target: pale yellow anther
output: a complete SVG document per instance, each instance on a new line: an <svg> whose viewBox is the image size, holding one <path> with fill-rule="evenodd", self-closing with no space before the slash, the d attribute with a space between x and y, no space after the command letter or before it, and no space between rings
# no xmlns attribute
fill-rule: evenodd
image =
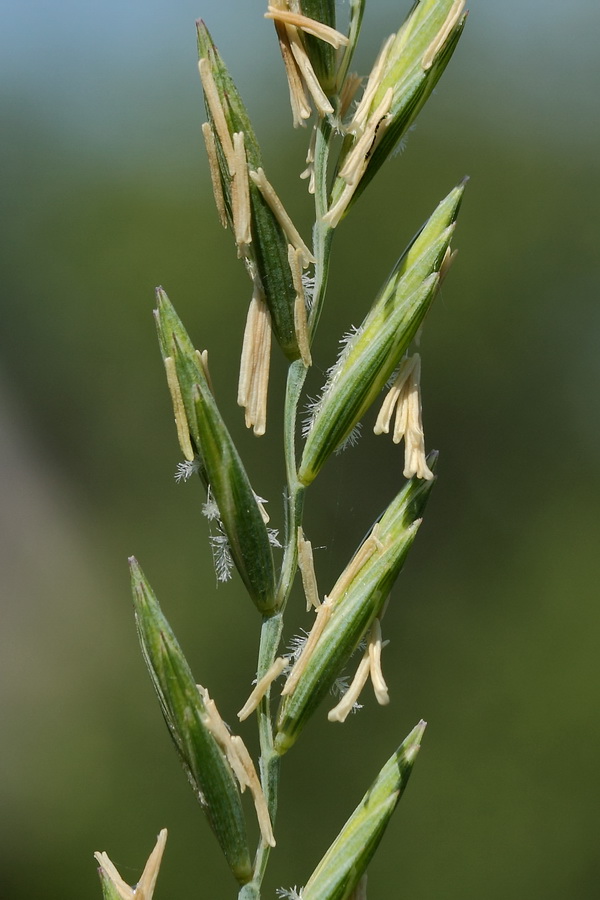
<svg viewBox="0 0 600 900"><path fill-rule="evenodd" d="M374 621L370 632L368 646L370 666L370 674L373 687L377 702L381 705L387 705L389 702L389 695L387 686L383 676L381 665L381 653L383 645L380 621L377 617Z"/></svg>
<svg viewBox="0 0 600 900"><path fill-rule="evenodd" d="M229 172L232 177L235 173L235 158L233 144L222 105L211 69L209 61L203 57L199 62L199 71L206 99L222 149L228 164Z"/></svg>
<svg viewBox="0 0 600 900"><path fill-rule="evenodd" d="M362 82L362 77L354 72L349 72L345 79L340 94L339 116L343 119L351 105Z"/></svg>
<svg viewBox="0 0 600 900"><path fill-rule="evenodd" d="M352 710L359 697L361 692L369 677L370 669L370 661L368 646L360 662L353 680L349 687L337 705L328 712L328 720L332 722L344 722Z"/></svg>
<svg viewBox="0 0 600 900"><path fill-rule="evenodd" d="M446 19L437 35L427 48L423 56L421 63L423 69L428 70L432 65L437 55L443 47L452 31L460 20L465 7L465 0L456 0L450 10Z"/></svg>
<svg viewBox="0 0 600 900"><path fill-rule="evenodd" d="M305 121L310 118L312 111L306 96L302 79L296 62L291 50L290 44L285 25L274 21L278 37L281 52L287 76L294 127L305 126Z"/></svg>
<svg viewBox="0 0 600 900"><path fill-rule="evenodd" d="M265 525L270 522L270 517L264 505L266 501L262 501L261 498L254 494L261 516Z"/></svg>
<svg viewBox="0 0 600 900"><path fill-rule="evenodd" d="M152 900L167 839L167 829L161 829L156 844L146 863L143 873L135 887L129 886L121 877L118 871L105 852L96 852L94 856L105 874L111 881L121 900Z"/></svg>
<svg viewBox="0 0 600 900"><path fill-rule="evenodd" d="M213 193L221 225L226 229L228 225L226 209L215 143L213 131L210 123L207 122L202 125L202 131L206 147Z"/></svg>
<svg viewBox="0 0 600 900"><path fill-rule="evenodd" d="M327 213L323 216L323 220L333 228L338 225L352 198L356 190L357 184L346 184L343 189L341 194L336 202L330 208Z"/></svg>
<svg viewBox="0 0 600 900"><path fill-rule="evenodd" d="M250 177L261 193L273 213L289 242L296 249L301 250L303 267L305 268L311 263L316 263L315 258L299 234L276 192L266 177L263 168L249 171Z"/></svg>
<svg viewBox="0 0 600 900"><path fill-rule="evenodd" d="M162 829L158 836L157 842L147 862L141 877L134 892L135 900L152 900L153 895L167 839L167 829Z"/></svg>
<svg viewBox="0 0 600 900"><path fill-rule="evenodd" d="M313 127L306 158L307 167L300 175L300 179L308 179L308 191L310 194L314 194L316 185L315 178L315 169L314 165L316 140L317 130L315 125Z"/></svg>
<svg viewBox="0 0 600 900"><path fill-rule="evenodd" d="M360 102L348 127L348 131L356 133L361 132L370 116L369 115L370 108L381 81L384 71L390 50L397 36L392 34L385 42L378 56L371 72L368 78L366 87Z"/></svg>
<svg viewBox="0 0 600 900"><path fill-rule="evenodd" d="M247 787L250 787L252 777L251 773L254 766L250 757L250 766L243 757L247 754L249 758L248 752L241 738L234 735L230 735L229 744L230 761L232 768L240 786L240 792L244 793ZM243 753L246 749L246 754Z"/></svg>
<svg viewBox="0 0 600 900"><path fill-rule="evenodd" d="M312 19L301 14L269 5L265 18L271 19L300 28L304 32L312 35L324 41L337 49L341 46L346 46L349 42L348 37L335 29L322 23L317 20Z"/></svg>
<svg viewBox="0 0 600 900"><path fill-rule="evenodd" d="M311 357L305 296L301 269L303 254L301 250L288 245L288 258L294 287L296 294L294 309L294 324L296 337L302 360L307 368L313 364Z"/></svg>
<svg viewBox="0 0 600 900"><path fill-rule="evenodd" d="M209 695L208 690L201 685L196 685L204 703L205 713L203 719L204 725L210 732L225 755L240 785L241 792L245 790L247 783L244 769L235 746L232 742L232 735L222 718L214 702Z"/></svg>
<svg viewBox="0 0 600 900"><path fill-rule="evenodd" d="M312 98L316 108L320 116L331 115L334 111L333 107L322 89L303 44L297 29L292 26L284 26L286 30L290 48L300 73L304 81L305 86Z"/></svg>
<svg viewBox="0 0 600 900"><path fill-rule="evenodd" d="M314 566L314 562L311 542L306 540L301 526L298 526L297 536L298 562L301 575L306 601L306 607L307 613L312 608L318 609L321 605Z"/></svg>
<svg viewBox="0 0 600 900"><path fill-rule="evenodd" d="M193 461L195 457L190 438L189 427L182 395L177 375L175 362L173 357L165 357L164 362L168 386L171 396L173 407L179 445L185 459L189 461Z"/></svg>
<svg viewBox="0 0 600 900"><path fill-rule="evenodd" d="M375 546L378 551L382 551L384 549L384 545L380 539L379 535L381 528L381 524L382 523L378 522L373 526L370 537L373 542L374 542ZM388 600L385 604L387 605Z"/></svg>
<svg viewBox="0 0 600 900"><path fill-rule="evenodd" d="M356 886L352 893L348 896L348 900L367 900L367 873L365 872Z"/></svg>
<svg viewBox="0 0 600 900"><path fill-rule="evenodd" d="M214 390L208 362L208 350L206 349L201 352L195 349L195 354L199 364L203 372L210 390L214 394Z"/></svg>
<svg viewBox="0 0 600 900"><path fill-rule="evenodd" d="M245 254L245 248L252 242L251 227L251 215L248 170L243 131L233 135L233 140L235 164L235 174L233 178L231 191L232 211L235 237L239 257Z"/></svg>
<svg viewBox="0 0 600 900"><path fill-rule="evenodd" d="M245 784L251 791L263 842L270 847L275 847L276 843L264 793L257 774L256 769L248 751L241 737L233 735L231 742L244 772L244 777Z"/></svg>
<svg viewBox="0 0 600 900"><path fill-rule="evenodd" d="M458 253L458 248L451 251L450 247L448 247L443 258L439 271L439 276L438 287L441 285L453 263Z"/></svg>
<svg viewBox="0 0 600 900"><path fill-rule="evenodd" d="M266 428L267 401L271 348L271 317L258 283L255 281L255 289L248 313L244 335L238 387L238 404L246 410L245 420L247 428L252 427L255 435L264 435Z"/></svg>
<svg viewBox="0 0 600 900"><path fill-rule="evenodd" d="M405 357L402 361L398 371L398 374L393 384L390 388L383 402L374 427L374 433L378 435L383 433L388 434L392 415L406 383L411 375L414 364L414 357Z"/></svg>
<svg viewBox="0 0 600 900"><path fill-rule="evenodd" d="M287 665L287 659L284 657L279 657L274 662L263 677L258 681L241 710L237 714L240 721L247 719L256 709L273 682L280 676Z"/></svg>
<svg viewBox="0 0 600 900"><path fill-rule="evenodd" d="M304 170L300 174L300 178L303 180L308 180L308 184L307 188L309 194L314 195L316 186L314 165L311 161Z"/></svg>
<svg viewBox="0 0 600 900"><path fill-rule="evenodd" d="M94 856L106 875L110 880L113 886L116 890L121 900L131 900L134 896L134 889L122 879L118 871L106 853L107 852L95 852Z"/></svg>
<svg viewBox="0 0 600 900"><path fill-rule="evenodd" d="M311 136L307 150L306 163L310 164L314 163L315 159L315 155L317 134L317 126L313 125Z"/></svg>
<svg viewBox="0 0 600 900"><path fill-rule="evenodd" d="M339 198L324 216L323 220L333 227L338 225L366 170L371 156L382 137L388 122L387 115L391 107L393 96L393 91L390 87L386 92L381 102L367 123L362 134L350 152L339 174L346 184Z"/></svg>
<svg viewBox="0 0 600 900"><path fill-rule="evenodd" d="M302 268L303 254L301 250L299 250L290 244L288 244L288 261L292 277L293 284L297 295L304 298L304 287L302 281Z"/></svg>
<svg viewBox="0 0 600 900"><path fill-rule="evenodd" d="M390 596L388 595L378 616L380 622L382 621L384 617L388 607L390 600ZM384 642L384 646L386 643L388 642Z"/></svg>
<svg viewBox="0 0 600 900"><path fill-rule="evenodd" d="M361 136L356 143L349 154L339 174L349 184L357 185L364 172L368 160L381 136L381 129L385 127L385 118L391 107L393 96L393 90L390 86L386 92L381 102L368 121Z"/></svg>
<svg viewBox="0 0 600 900"><path fill-rule="evenodd" d="M296 662L286 682L282 691L282 697L291 694L306 668L321 635L331 616L333 605L331 599L326 597L317 611L316 617L301 654L299 658Z"/></svg>
<svg viewBox="0 0 600 900"><path fill-rule="evenodd" d="M433 480L434 476L428 467L426 461L422 439L416 440L405 447L405 466L403 472L404 476L408 478L415 476L421 479L428 480Z"/></svg>
<svg viewBox="0 0 600 900"><path fill-rule="evenodd" d="M225 755L239 784L242 794L247 786L251 791L263 840L270 846L276 846L264 795L251 757L241 737L232 735L220 715L215 703L211 698L206 688L201 685L196 685L204 702L205 712L204 723L213 736Z"/></svg>
<svg viewBox="0 0 600 900"><path fill-rule="evenodd" d="M203 719L204 725L211 733L231 763L231 750L230 746L231 740L231 734L227 726L220 715L214 700L211 699L207 689L201 685L197 685L198 690L203 700L205 712Z"/></svg>
<svg viewBox="0 0 600 900"><path fill-rule="evenodd" d="M400 443L404 438L405 446L405 455L404 476L408 478L414 476L430 481L434 477L426 462L420 391L420 376L421 366L419 353L411 357L406 357L401 364L397 377L385 399L375 424L374 433L379 434L389 432L391 417L396 409L393 437L394 443Z"/></svg>
<svg viewBox="0 0 600 900"><path fill-rule="evenodd" d="M235 739L222 719L214 701L210 697L207 690L198 685L200 692L204 699L206 712L205 725L209 730L225 755L238 782L242 793L250 784L246 766L240 755L238 746Z"/></svg>
<svg viewBox="0 0 600 900"><path fill-rule="evenodd" d="M271 318L267 305L264 300L259 310L259 320L258 337L253 382L253 388L250 393L249 402L246 412L246 427L253 427L253 433L257 436L263 436L266 430L267 406L272 337Z"/></svg>
<svg viewBox="0 0 600 900"><path fill-rule="evenodd" d="M379 527L379 523L376 523L371 533L365 540L341 574L330 593L330 599L337 603L343 596L350 586L354 579L366 563L373 555L377 551L382 549L382 544L378 537Z"/></svg>

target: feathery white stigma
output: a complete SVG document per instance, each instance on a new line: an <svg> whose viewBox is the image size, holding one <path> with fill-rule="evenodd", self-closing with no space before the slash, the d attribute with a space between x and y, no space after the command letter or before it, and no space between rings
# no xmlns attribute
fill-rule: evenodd
<svg viewBox="0 0 600 900"><path fill-rule="evenodd" d="M234 566L229 540L223 528L220 518L215 525L215 533L209 534L209 544L211 549L217 581L223 583L231 579Z"/></svg>
<svg viewBox="0 0 600 900"><path fill-rule="evenodd" d="M192 476L200 471L200 463L199 459L193 459L195 460L181 462L177 464L175 475L175 479L177 483L186 482L192 478Z"/></svg>
<svg viewBox="0 0 600 900"><path fill-rule="evenodd" d="M295 885L294 887L288 889L283 887L277 888L275 892L277 897L281 900L302 900L302 892L303 888L298 889Z"/></svg>

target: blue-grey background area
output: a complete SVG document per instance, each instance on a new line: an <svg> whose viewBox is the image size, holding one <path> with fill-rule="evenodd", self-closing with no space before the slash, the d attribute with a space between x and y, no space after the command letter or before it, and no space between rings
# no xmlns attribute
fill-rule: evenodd
<svg viewBox="0 0 600 900"><path fill-rule="evenodd" d="M3 2L0 53L3 203L0 410L2 624L1 635L1 895L10 899L99 897L92 851L106 849L133 884L161 826L171 832L156 897L231 899L236 890L173 752L137 648L128 592L126 556L138 555L193 666L230 723L251 687L259 622L237 579L216 589L197 484L175 485L172 474L179 457L151 315L154 285L164 284L199 347L209 347L217 395L255 483L281 528L279 438L283 361L274 354L269 434L260 442L245 433L235 401L236 374L249 286L227 234L217 226L200 132L203 110L195 63L194 18L204 16L247 101L264 149L267 170L305 235L310 227L310 203L299 179L308 134L293 132L280 59L263 3L235 0ZM317 393L341 334L360 319L400 250L442 196L465 174L471 175L457 233L458 259L427 324L422 343L424 419L428 446L441 450L439 477L420 535L386 614L384 664L393 702L379 709L366 691L365 707L344 726L329 725L321 708L283 763L278 843L264 897L281 885L302 884L382 763L421 716L430 723L413 778L370 870L370 898L584 900L595 896L600 875L597 834L600 683L598 668L599 354L598 272L600 11L596 0L474 2L458 51L401 155L387 164L336 235L330 297L315 348L309 391ZM327 590L370 523L402 483L402 450L371 434L372 415L360 446L328 464L307 499L307 533L314 543L321 590ZM369 2L358 63L365 73L383 37L398 27L410 3ZM286 637L307 624L299 594L293 600ZM240 731L255 750L254 727L249 722Z"/></svg>

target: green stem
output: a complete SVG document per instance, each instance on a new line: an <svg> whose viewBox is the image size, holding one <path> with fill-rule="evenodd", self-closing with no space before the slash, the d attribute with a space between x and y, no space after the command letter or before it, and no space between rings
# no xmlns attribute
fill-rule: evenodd
<svg viewBox="0 0 600 900"><path fill-rule="evenodd" d="M272 824L274 826L277 809L279 769L279 756L273 749L273 731L270 710L270 692L266 692L257 710L260 748L261 752L259 762L261 782ZM281 639L283 620L282 610L273 616L263 619L259 652L257 678L261 678L274 662ZM258 898L260 895L260 888L264 875L271 848L261 839L256 855L253 882L258 888Z"/></svg>
<svg viewBox="0 0 600 900"><path fill-rule="evenodd" d="M278 590L278 609L283 611L291 590L297 566L297 530L302 521L304 493L304 486L298 481L296 457L296 429L298 405L307 372L302 360L298 360L289 365L284 418L284 450L287 482L286 499L285 549Z"/></svg>
<svg viewBox="0 0 600 900"><path fill-rule="evenodd" d="M309 328L311 341L314 336L322 310L327 286L331 246L334 230L322 220L328 209L328 165L330 146L332 135L332 127L327 119L321 119L317 128L314 165L315 169L315 211L316 217L313 233L314 254L316 258L315 277L315 286L312 305L309 318Z"/></svg>
<svg viewBox="0 0 600 900"><path fill-rule="evenodd" d="M280 644L283 625L283 613L292 588L297 567L297 530L302 520L304 489L297 477L295 438L298 404L307 371L302 361L298 360L289 366L284 419L284 446L287 482L286 524L284 557L278 589L278 611L273 615L263 619L256 678L261 678L273 664ZM257 710L260 748L260 764L261 782L273 826L276 818L280 756L273 749L273 730L270 708L270 692L266 692ZM260 888L271 849L261 840L256 854L253 883L241 897L248 900L260 897Z"/></svg>
<svg viewBox="0 0 600 900"><path fill-rule="evenodd" d="M283 626L283 614L293 586L298 565L297 550L297 532L302 523L305 488L297 478L296 435L299 402L308 370L300 359L290 364L287 381L284 416L284 452L287 484L286 495L285 547L277 595L277 613L263 619L257 669L257 679L263 677L275 660L280 645ZM328 122L322 119L318 127L315 154L315 200L316 220L313 233L316 262L314 298L309 321L310 335L314 335L324 300L327 283L331 242L333 230L321 220L327 210L327 166L332 129ZM277 810L280 757L274 750L273 731L269 690L257 709L260 750L260 768L261 782L273 826ZM261 839L256 853L253 881L241 889L237 900L260 900L260 890L271 849Z"/></svg>
<svg viewBox="0 0 600 900"><path fill-rule="evenodd" d="M337 80L338 90L341 91L350 66L359 37L366 0L351 0L350 7L350 26L348 32L349 41L343 52L342 58L337 73Z"/></svg>

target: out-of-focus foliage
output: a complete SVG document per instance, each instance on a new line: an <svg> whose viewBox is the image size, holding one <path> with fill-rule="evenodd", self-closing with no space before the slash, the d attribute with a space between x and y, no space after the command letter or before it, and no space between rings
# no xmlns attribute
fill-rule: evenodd
<svg viewBox="0 0 600 900"><path fill-rule="evenodd" d="M393 702L383 710L372 702L342 727L315 716L286 760L272 886L305 881L382 762L421 716L430 723L409 790L371 869L372 897L433 898L587 900L597 889L598 627L598 382L598 165L590 110L584 108L590 73L570 31L557 64L572 83L550 121L542 89L512 90L511 59L533 83L557 85L556 71L533 38L525 48L518 29L503 56L479 21L465 40L402 157L384 169L341 227L334 250L334 285L314 354L317 367L330 363L340 334L359 321L414 227L464 173L471 177L455 242L460 254L427 322L424 338L423 402L427 447L440 449L439 479L409 564L398 581L384 625L384 667ZM4 180L2 362L2 609L1 880L3 896L18 900L47 895L49 883L64 899L99 896L92 851L104 849L133 884L158 829L168 825L170 836L157 896L231 898L234 889L172 755L138 651L129 601L126 557L135 552L159 594L191 665L231 721L255 675L254 618L237 581L215 588L198 484L176 485L172 476L179 454L151 315L154 285L164 284L199 347L209 346L216 392L256 490L267 499L277 528L282 471L264 471L262 443L245 432L234 389L249 286L227 236L218 226L200 141L200 85L194 82L192 21L187 72L193 89L182 102L166 78L159 95L145 95L137 68L129 73L145 103L140 112L122 84L114 84L115 126L132 134L121 158L96 145L61 110L68 93L43 111L23 94L3 109L5 135L0 151ZM329 464L306 515L310 541L334 552L316 561L323 591L402 480L402 451L367 430L359 446ZM249 85L270 170L301 226L305 186L292 176L302 168L304 135L290 134L284 89L261 99ZM253 61L261 85L282 77L275 49ZM597 10L580 0L572 5L583 37ZM278 431L281 390L272 391L269 442ZM180 147L161 131L184 122ZM554 15L563 16L549 4L541 33L548 39ZM224 30L215 36L225 56L235 39ZM374 48L393 21L369 28ZM261 106L282 102L270 126ZM150 119L158 142L144 149ZM470 27L484 12L474 2ZM323 376L316 370L311 387L316 393Z"/></svg>

